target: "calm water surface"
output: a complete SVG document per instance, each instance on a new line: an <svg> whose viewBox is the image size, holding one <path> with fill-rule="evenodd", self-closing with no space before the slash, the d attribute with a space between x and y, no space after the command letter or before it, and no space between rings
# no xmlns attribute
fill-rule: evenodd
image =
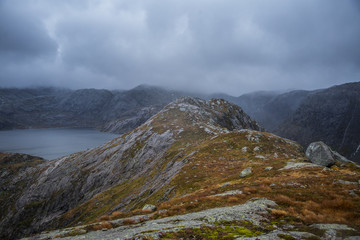
<svg viewBox="0 0 360 240"><path fill-rule="evenodd" d="M0 131L0 152L9 152L24 153L44 158L49 160L73 153L81 151L98 146L119 136L118 134L106 133L92 129L84 128L57 128L55 129L36 129L16 130Z"/></svg>

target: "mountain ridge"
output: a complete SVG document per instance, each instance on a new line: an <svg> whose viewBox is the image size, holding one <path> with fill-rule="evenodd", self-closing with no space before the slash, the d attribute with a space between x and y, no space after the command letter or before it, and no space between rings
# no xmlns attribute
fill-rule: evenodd
<svg viewBox="0 0 360 240"><path fill-rule="evenodd" d="M17 218L23 214L26 216L35 211L37 216L31 221L34 229L48 227L48 222L69 210L75 205L88 200L93 196L100 193L113 186L122 182L129 187L126 181L134 177L133 173L139 179L147 172L152 172L152 166L159 161L174 142L177 137L181 138L181 133L185 136L196 134L196 138L191 141L197 142L206 136L221 132L225 132L241 126L260 129L256 122L252 121L237 105L230 105L222 100L216 100L216 105L211 101L207 102L203 100L191 98L182 98L170 104L140 127L102 146L45 163L39 165L38 174L31 174L35 177L26 180L33 183L16 202L17 207L24 210L16 212L12 220L5 221L2 225L12 224L12 222L18 222ZM169 165L167 172L172 175L176 174L183 164ZM181 119L187 123L180 127ZM179 157L173 156L169 155L170 159ZM148 158L152 160L144 165ZM111 206L116 210L120 206ZM160 177L161 181L168 179ZM160 123L167 120L167 124ZM134 161L127 161L128 157ZM159 118L155 123L154 118ZM231 115L225 114L229 111Z"/></svg>
<svg viewBox="0 0 360 240"><path fill-rule="evenodd" d="M111 234L108 239L120 234L124 226L133 233L129 238L150 234L156 239L165 238L176 239L180 236L215 236L220 228L225 239L235 239L235 235L245 236L277 236L283 234L292 236L285 226L289 224L299 231L304 231L314 237L324 234L306 226L315 223L339 223L348 225L352 230L345 234L359 235L360 218L358 200L357 181L360 175L360 168L351 162L341 163L327 169L308 162L300 145L290 140L269 133L258 131L263 129L236 105L220 99L204 100L188 97L179 99L169 104L139 127L101 146L51 161L41 162L25 168L21 168L10 181L3 185L8 187L0 194L0 203L4 206L0 226L1 237L11 239L52 229L62 229L44 236L45 239L55 239L61 237L81 238L82 233L94 240ZM155 230L151 227L143 232L134 232L141 222L152 221L158 218L164 221L177 221L187 214L204 212L210 216L213 208L219 218L210 224L201 222L198 228L185 229L179 225L174 229L165 229L170 235L162 235L161 230ZM248 219L228 218L224 207L235 206L240 209L250 205L257 209L258 205L251 205L254 198L265 198L276 203L266 211L257 226ZM0 176L6 176L10 170L2 166ZM101 235L98 230L115 229ZM253 210L246 214L255 217ZM151 210L142 208L150 204ZM336 230L337 234L343 236L341 230ZM230 222L221 221L225 216ZM42 234L31 239L42 238ZM170 216L178 216L171 220Z"/></svg>

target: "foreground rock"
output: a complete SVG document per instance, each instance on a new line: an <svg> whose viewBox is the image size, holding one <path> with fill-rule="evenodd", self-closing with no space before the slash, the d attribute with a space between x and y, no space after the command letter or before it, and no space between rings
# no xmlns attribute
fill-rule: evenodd
<svg viewBox="0 0 360 240"><path fill-rule="evenodd" d="M299 229L292 225L287 224L282 226L277 226L270 223L271 215L271 211L278 206L276 203L265 198L252 199L243 204L227 207L216 208L187 214L159 219L155 220L151 219L154 215L141 216L130 218L135 224L128 225L129 220L122 219L106 222L109 226L116 226L111 229L104 228L99 231L89 231L92 225L86 225L48 232L32 237L22 239L25 240L39 240L62 239L76 240L85 239L91 240L136 239L176 239L184 234L189 234L188 237L207 239L217 239L221 236L226 236L230 239L276 240L287 239L359 239L359 232L352 228L342 224L314 224L308 227ZM314 232L320 234L315 236Z"/></svg>
<svg viewBox="0 0 360 240"><path fill-rule="evenodd" d="M147 204L142 208L142 210L149 211L155 211L156 210L156 206L155 205Z"/></svg>
<svg viewBox="0 0 360 240"><path fill-rule="evenodd" d="M254 225L259 226L267 220L266 216L271 208L276 206L275 202L265 199L256 199L248 201L244 204L230 207L215 208L193 213L165 218L157 220L152 220L139 224L119 227L105 231L100 231L90 232L84 235L61 238L64 239L101 239L105 240L109 239L128 239L138 237L149 237L158 238L160 233L167 232L173 232L188 228L212 227L223 222L244 221L249 222ZM23 239L34 240L56 239L70 234L76 232L85 233L79 230L86 228L86 226L73 228L52 232L38 236Z"/></svg>
<svg viewBox="0 0 360 240"><path fill-rule="evenodd" d="M349 162L346 158L342 156L338 153L331 150L331 148L324 143L320 141L318 142L314 142L309 145L306 151L306 156L311 162L322 166L329 167L333 165L338 161L343 162Z"/></svg>
<svg viewBox="0 0 360 240"><path fill-rule="evenodd" d="M249 176L251 173L252 175L252 169L253 168L249 167L245 169L240 173L239 177L240 176L242 178Z"/></svg>

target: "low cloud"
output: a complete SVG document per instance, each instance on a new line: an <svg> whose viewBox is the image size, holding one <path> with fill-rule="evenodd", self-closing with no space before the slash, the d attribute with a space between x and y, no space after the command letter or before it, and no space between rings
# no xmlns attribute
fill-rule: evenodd
<svg viewBox="0 0 360 240"><path fill-rule="evenodd" d="M250 91L261 90L298 89L314 89L347 82L360 80L360 50L358 42L360 38L360 8L356 0L337 1L333 0L299 0L295 1L279 0L266 1L254 0L233 0L225 1L207 0L193 1L181 0L167 1L163 0L105 1L85 0L81 1L9 0L0 0L0 86L6 87L13 86L19 87L43 85L76 88L106 88L127 89L143 83L185 90L208 92L224 92L235 95Z"/></svg>

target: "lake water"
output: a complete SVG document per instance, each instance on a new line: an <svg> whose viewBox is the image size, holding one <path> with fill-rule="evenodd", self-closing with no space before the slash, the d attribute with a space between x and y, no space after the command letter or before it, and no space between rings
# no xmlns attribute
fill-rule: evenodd
<svg viewBox="0 0 360 240"><path fill-rule="evenodd" d="M5 152L24 153L44 158L49 160L98 146L120 136L117 134L107 133L98 131L93 129L83 128L56 128L54 129L34 129L16 130L0 131L0 152Z"/></svg>

